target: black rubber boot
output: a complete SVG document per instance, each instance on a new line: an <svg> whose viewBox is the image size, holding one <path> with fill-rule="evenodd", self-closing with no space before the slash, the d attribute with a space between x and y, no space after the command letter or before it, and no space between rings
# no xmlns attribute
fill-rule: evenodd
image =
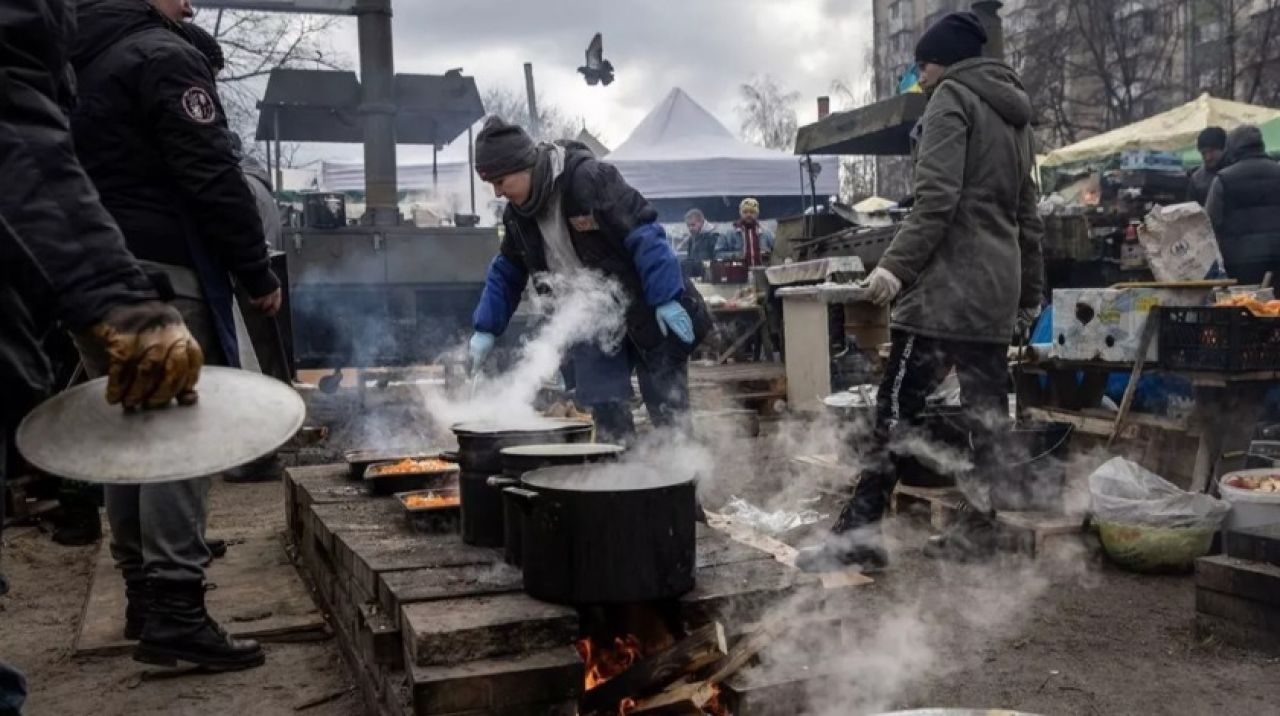
<svg viewBox="0 0 1280 716"><path fill-rule="evenodd" d="M162 666L175 666L182 661L214 671L234 671L261 666L265 661L265 654L257 641L231 638L209 615L204 604L205 588L202 583L151 580L152 605L140 641L133 654L135 661Z"/></svg>
<svg viewBox="0 0 1280 716"><path fill-rule="evenodd" d="M126 603L124 637L129 640L135 641L141 638L151 605L151 598L147 580L140 579L126 579L125 586Z"/></svg>
<svg viewBox="0 0 1280 716"><path fill-rule="evenodd" d="M956 514L954 522L945 529L942 534L930 537L922 551L927 558L963 563L985 561L992 558L997 550L996 528L994 515L973 510L967 503L962 503Z"/></svg>

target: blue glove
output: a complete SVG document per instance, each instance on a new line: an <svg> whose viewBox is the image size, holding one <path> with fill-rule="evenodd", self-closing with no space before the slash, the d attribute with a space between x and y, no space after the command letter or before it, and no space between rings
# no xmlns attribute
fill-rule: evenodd
<svg viewBox="0 0 1280 716"><path fill-rule="evenodd" d="M482 364L492 351L496 341L496 337L490 333L477 331L473 334L470 340L469 349L472 369L474 369Z"/></svg>
<svg viewBox="0 0 1280 716"><path fill-rule="evenodd" d="M694 341L694 331L692 321L686 309L677 301L670 301L657 307L656 316L660 330L665 337L668 333L668 329L672 332L683 342L691 345Z"/></svg>

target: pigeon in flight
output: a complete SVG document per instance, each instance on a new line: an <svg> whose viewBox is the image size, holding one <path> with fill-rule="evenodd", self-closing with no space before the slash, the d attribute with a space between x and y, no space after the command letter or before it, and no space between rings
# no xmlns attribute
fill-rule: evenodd
<svg viewBox="0 0 1280 716"><path fill-rule="evenodd" d="M602 33L596 33L586 51L586 64L578 68L578 72L584 76L588 85L593 86L600 84L607 86L614 81L614 67L609 61L603 59Z"/></svg>

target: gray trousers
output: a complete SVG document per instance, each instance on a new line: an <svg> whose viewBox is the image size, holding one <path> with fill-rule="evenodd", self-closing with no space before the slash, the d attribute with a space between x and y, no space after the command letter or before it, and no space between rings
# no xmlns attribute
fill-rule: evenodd
<svg viewBox="0 0 1280 716"><path fill-rule="evenodd" d="M126 581L146 578L178 581L204 581L204 565L210 560L210 552L204 540L211 477L146 485L106 486L104 491L107 516L112 532L111 552ZM202 346L217 346L218 340L209 308L203 301L179 295L171 303L182 315L191 333ZM96 345L76 341L89 377L105 375L107 364L105 354Z"/></svg>

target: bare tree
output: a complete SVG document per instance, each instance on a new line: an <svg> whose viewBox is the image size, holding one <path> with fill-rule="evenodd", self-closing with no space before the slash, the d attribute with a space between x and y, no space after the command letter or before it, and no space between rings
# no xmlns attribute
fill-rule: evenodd
<svg viewBox="0 0 1280 716"><path fill-rule="evenodd" d="M501 117L505 120L522 127L538 141L551 141L574 138L585 125L582 120L569 118L556 106L548 102L540 95L536 99L539 114L536 135L532 128L526 94L503 87L491 87L483 93L482 100L486 114ZM599 134L593 132L598 139Z"/></svg>
<svg viewBox="0 0 1280 716"><path fill-rule="evenodd" d="M1193 91L1208 91L1217 96L1244 102L1271 105L1280 99L1280 0L1198 0L1191 8L1193 69L1188 85Z"/></svg>
<svg viewBox="0 0 1280 716"><path fill-rule="evenodd" d="M842 202L852 204L875 195L877 191L877 163L875 157L863 156L846 156L840 158L840 184L839 197ZM874 79L862 79L864 86L862 90L854 91L855 83L844 80L833 80L830 91L835 103L834 111L849 110L872 102L874 97Z"/></svg>
<svg viewBox="0 0 1280 716"><path fill-rule="evenodd" d="M328 40L329 33L338 26L340 18L333 16L219 10L199 13L195 21L214 36L222 47L227 65L219 77L219 90L232 130L242 137L247 152L255 155L265 153L254 141L259 112L257 106L265 89L265 80L272 70L280 68L327 69L347 69L346 59L332 50ZM288 147L282 152L289 166L297 147Z"/></svg>
<svg viewBox="0 0 1280 716"><path fill-rule="evenodd" d="M767 148L789 150L793 147L798 123L794 107L800 96L799 92L782 90L771 76L766 75L739 86L739 92L741 101L737 108L741 121L741 132L748 140Z"/></svg>

